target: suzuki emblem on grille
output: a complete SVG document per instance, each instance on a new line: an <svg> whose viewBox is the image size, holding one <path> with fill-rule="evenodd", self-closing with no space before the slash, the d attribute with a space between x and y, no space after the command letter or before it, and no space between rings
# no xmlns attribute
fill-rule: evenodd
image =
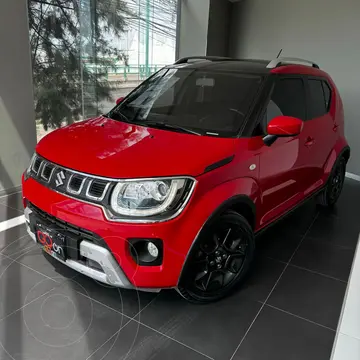
<svg viewBox="0 0 360 360"><path fill-rule="evenodd" d="M56 182L55 180L56 187L58 187L64 184L64 181L62 180L65 180L65 175L63 171L59 171L61 172L57 173L56 178Z"/></svg>

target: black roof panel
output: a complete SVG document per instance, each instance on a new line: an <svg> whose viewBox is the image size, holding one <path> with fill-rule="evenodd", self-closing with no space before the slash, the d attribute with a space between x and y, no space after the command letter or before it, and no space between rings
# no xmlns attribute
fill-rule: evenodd
<svg viewBox="0 0 360 360"><path fill-rule="evenodd" d="M244 59L238 60L234 59L214 60L198 59L200 60L194 60L178 64L169 65L169 67L183 68L196 69L204 69L218 71L230 71L248 73L268 74L271 70L266 67L270 61L266 60L248 59Z"/></svg>

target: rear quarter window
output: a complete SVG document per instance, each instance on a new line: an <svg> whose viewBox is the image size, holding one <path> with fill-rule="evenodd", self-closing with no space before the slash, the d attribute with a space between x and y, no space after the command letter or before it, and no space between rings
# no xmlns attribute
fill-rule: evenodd
<svg viewBox="0 0 360 360"><path fill-rule="evenodd" d="M327 108L325 100L325 96L323 86L323 81L321 80L314 79L310 79L308 80L309 88L309 119L313 119L325 115L327 112Z"/></svg>
<svg viewBox="0 0 360 360"><path fill-rule="evenodd" d="M326 111L329 112L331 103L331 92L332 92L330 87L326 81L322 81L322 83L324 94L325 101Z"/></svg>

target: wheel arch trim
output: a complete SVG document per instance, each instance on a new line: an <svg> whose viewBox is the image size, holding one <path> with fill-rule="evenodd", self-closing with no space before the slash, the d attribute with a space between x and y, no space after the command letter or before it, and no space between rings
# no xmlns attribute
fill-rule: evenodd
<svg viewBox="0 0 360 360"><path fill-rule="evenodd" d="M252 223L250 223L250 226L254 229L255 224L256 210L256 206L252 199L247 195L242 194L240 195L236 195L226 200L219 206L213 212L209 217L203 226L203 227L208 223L214 218L227 210L232 209L236 205L245 205L249 207L250 207L252 213L253 219Z"/></svg>
<svg viewBox="0 0 360 360"><path fill-rule="evenodd" d="M324 173L327 177L326 181L327 181L334 167L341 157L342 157L347 153L349 154L348 155L346 159L348 163L348 161L351 155L351 151L350 146L346 144L345 146L339 142L338 147L341 149L337 149L337 146L332 150L326 162L324 169Z"/></svg>
<svg viewBox="0 0 360 360"><path fill-rule="evenodd" d="M178 280L177 286L178 286L182 278L184 271L186 265L190 254L202 231L206 225L207 225L215 218L226 211L232 209L236 205L245 205L250 207L252 212L253 219L253 223L250 225L254 231L256 219L256 206L252 199L246 195L242 194L240 195L236 195L226 200L217 207L211 214L205 222L201 227L193 241L189 249L184 261Z"/></svg>

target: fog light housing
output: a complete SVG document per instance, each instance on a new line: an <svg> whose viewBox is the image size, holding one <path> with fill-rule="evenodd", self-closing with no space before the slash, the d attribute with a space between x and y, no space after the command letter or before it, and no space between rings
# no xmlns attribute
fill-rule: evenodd
<svg viewBox="0 0 360 360"><path fill-rule="evenodd" d="M163 243L161 239L128 239L129 245L129 250L132 257L136 263L141 266L158 266L162 264L163 258Z"/></svg>

